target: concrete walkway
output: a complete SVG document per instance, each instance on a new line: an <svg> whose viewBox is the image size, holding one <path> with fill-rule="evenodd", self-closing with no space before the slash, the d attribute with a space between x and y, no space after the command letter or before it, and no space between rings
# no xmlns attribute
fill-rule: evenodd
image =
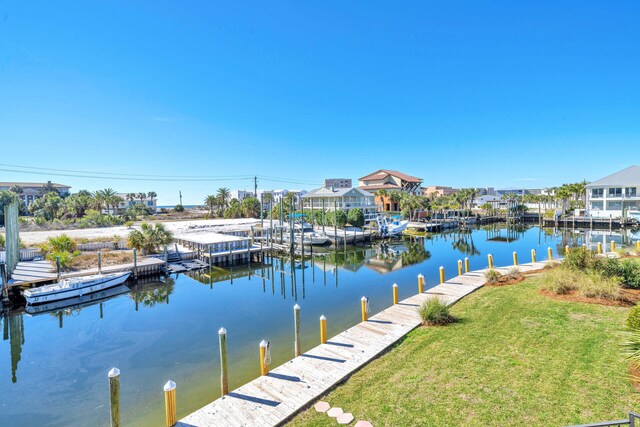
<svg viewBox="0 0 640 427"><path fill-rule="evenodd" d="M337 384L378 356L421 323L417 308L425 301L432 298L438 298L451 305L483 286L485 282L484 274L486 270L478 270L453 278L422 293L415 295L392 306L347 330L329 339L327 343L318 346L272 370L268 375L259 377L187 416L178 422L177 426L272 426L281 424L324 394ZM543 269L546 262L519 264L520 271L525 272ZM505 274L511 267L495 268ZM360 301L353 301L356 306Z"/></svg>

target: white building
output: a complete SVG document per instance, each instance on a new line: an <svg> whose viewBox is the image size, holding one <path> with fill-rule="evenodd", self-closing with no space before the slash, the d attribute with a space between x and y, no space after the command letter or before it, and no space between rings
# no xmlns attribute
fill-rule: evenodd
<svg viewBox="0 0 640 427"><path fill-rule="evenodd" d="M138 193L119 193L116 195L120 197L124 200L118 206L118 213L129 207L138 204L142 204L154 214L158 213L157 212L157 199L148 197L147 193L141 193L146 195L142 200L138 197ZM129 197L129 194L133 194L135 196L132 201Z"/></svg>
<svg viewBox="0 0 640 427"><path fill-rule="evenodd" d="M70 186L49 182L45 183L23 182L0 182L0 191L9 190L14 187L19 187L22 189L22 193L17 195L23 203L26 212L28 212L28 206L38 198L42 196L43 191L47 188L55 189L61 197L67 197L70 193Z"/></svg>
<svg viewBox="0 0 640 427"><path fill-rule="evenodd" d="M250 191L242 190L234 190L230 191L231 199L236 199L241 202L246 198L254 197L254 193Z"/></svg>
<svg viewBox="0 0 640 427"><path fill-rule="evenodd" d="M640 166L634 165L598 180L587 184L587 214L597 218L621 217L627 215L629 211L638 211L640 206Z"/></svg>
<svg viewBox="0 0 640 427"><path fill-rule="evenodd" d="M258 199L261 200L263 196L268 194L271 196L274 205L280 202L287 197L288 193L294 193L295 195L294 203L296 208L299 208L303 197L308 192L305 190L296 190L278 189L273 190L258 190ZM264 198L265 205L264 208L268 208L268 202L266 196Z"/></svg>
<svg viewBox="0 0 640 427"><path fill-rule="evenodd" d="M367 221L370 218L375 217L377 209L375 202L375 195L367 191L360 188L326 188L324 187L312 190L305 194L302 199L304 209L314 209L323 210L323 206L326 211L333 211L334 207L338 210L344 210L347 214L350 209L360 208L363 212Z"/></svg>
<svg viewBox="0 0 640 427"><path fill-rule="evenodd" d="M352 186L352 181L351 179L341 178L330 178L324 180L324 188L351 188Z"/></svg>

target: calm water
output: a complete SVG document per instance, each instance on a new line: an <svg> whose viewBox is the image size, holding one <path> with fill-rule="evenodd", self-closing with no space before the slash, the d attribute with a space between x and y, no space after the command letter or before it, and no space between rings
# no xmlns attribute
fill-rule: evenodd
<svg viewBox="0 0 640 427"><path fill-rule="evenodd" d="M216 269L189 277L182 275L153 283L112 290L115 295L101 303L33 315L17 314L3 318L3 339L0 344L0 425L43 426L109 425L107 371L114 366L121 370L122 421L126 425L162 425L164 418L163 383L172 378L178 385L178 416L183 416L219 397L218 329L223 325L228 331L230 389L235 388L259 375L258 344L263 338L271 341L273 368L293 357L293 306L297 301L302 307L303 350L318 345L318 317L323 314L328 317L328 335L332 336L360 321L360 296L369 296L372 314L391 305L391 285L398 282L401 300L417 292L417 274L425 274L428 287L436 284L439 266L445 266L447 278L456 274L458 259L469 256L471 269L487 267L486 254L493 253L497 265L511 264L513 251L518 251L521 262L529 262L531 248L537 249L541 260L550 245L557 255L566 244L576 245L615 241L620 245L638 239L635 235L603 232L557 232L532 228L509 229L489 227L464 233L456 232L396 241L388 245L330 251L305 262L274 258L250 267L236 267L232 271Z"/></svg>

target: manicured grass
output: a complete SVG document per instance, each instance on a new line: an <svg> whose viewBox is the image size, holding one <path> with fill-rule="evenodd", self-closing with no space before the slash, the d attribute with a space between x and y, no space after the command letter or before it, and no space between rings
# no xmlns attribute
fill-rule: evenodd
<svg viewBox="0 0 640 427"><path fill-rule="evenodd" d="M461 425L469 426L506 425L564 425L624 418L629 410L639 409L638 396L629 380L628 364L619 350L628 309L550 299L539 294L540 278L532 278L512 286L484 288L469 296L452 308L452 314L459 318L461 322L442 327L428 327L415 330L389 352L371 363L322 399L353 414L356 419L370 420L375 426L423 425L428 426ZM294 419L290 425L318 426L337 425L335 421L311 408Z"/></svg>

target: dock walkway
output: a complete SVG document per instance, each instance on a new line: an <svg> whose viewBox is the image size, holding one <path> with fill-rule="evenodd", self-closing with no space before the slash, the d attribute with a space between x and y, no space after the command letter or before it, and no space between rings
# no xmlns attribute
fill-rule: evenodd
<svg viewBox="0 0 640 427"><path fill-rule="evenodd" d="M485 282L484 270L478 270L455 277L422 293L410 297L331 338L327 342L316 347L272 370L268 375L260 377L240 387L180 420L177 425L182 427L203 426L272 426L282 424L333 387L375 358L422 323L416 309L425 301L432 298L438 298L451 305L483 286ZM542 269L546 263L538 262L518 265L521 273ZM495 268L505 274L511 267ZM354 301L354 306L358 307L358 301Z"/></svg>

